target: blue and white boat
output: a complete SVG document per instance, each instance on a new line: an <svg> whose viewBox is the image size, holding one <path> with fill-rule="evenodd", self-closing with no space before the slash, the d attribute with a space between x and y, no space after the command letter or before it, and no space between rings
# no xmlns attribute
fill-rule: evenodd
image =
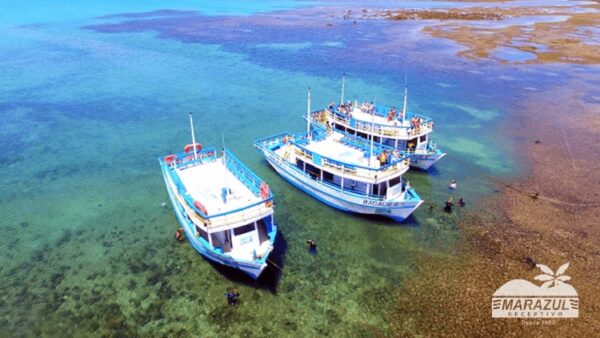
<svg viewBox="0 0 600 338"><path fill-rule="evenodd" d="M255 141L255 146L265 157L268 162L281 176L300 189L324 203L344 211L362 214L384 215L399 221L404 220L424 202L402 175L408 170L410 161L406 155L388 146L374 143L347 133L326 131L321 125L308 122L307 132L295 134L291 133L283 133ZM382 161L382 157L375 154L388 153L388 160Z"/></svg>
<svg viewBox="0 0 600 338"><path fill-rule="evenodd" d="M425 116L407 111L407 103L408 93L405 87L404 104L401 110L394 107L388 107L365 102L359 104L357 100L353 102L349 101L344 103L343 95L340 105L331 105L326 109L314 112L311 115L314 121L338 130L352 134L369 140L373 138L375 142L387 145L410 154L412 167L426 170L446 155L438 148L437 144L430 140L429 134L433 132L434 120Z"/></svg>
<svg viewBox="0 0 600 338"><path fill-rule="evenodd" d="M209 260L241 270L256 280L266 267L268 257L274 246L277 228L274 218L273 196L266 184L242 163L228 150L224 149L220 158L215 148L202 149L193 136L193 121L190 113L190 122L192 129L192 143L184 148L184 152L159 158L168 193L178 220L187 238L196 251Z"/></svg>

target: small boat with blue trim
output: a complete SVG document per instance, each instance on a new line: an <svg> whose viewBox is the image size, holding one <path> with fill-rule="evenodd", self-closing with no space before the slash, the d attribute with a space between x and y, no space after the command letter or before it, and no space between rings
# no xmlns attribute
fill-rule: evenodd
<svg viewBox="0 0 600 338"><path fill-rule="evenodd" d="M410 159L406 154L386 145L369 142L362 138L346 133L327 131L321 124L312 123L307 117L307 133L283 133L255 141L255 148L261 152L272 167L283 177L295 186L324 203L344 211L362 214L383 215L399 221L404 220L424 202L402 175L409 169ZM309 108L310 113L310 90L309 93Z"/></svg>
<svg viewBox="0 0 600 338"><path fill-rule="evenodd" d="M367 102L359 104L357 100L344 102L345 79L344 78L341 103L336 105L332 103L324 110L312 112L311 116L314 122L367 139L373 139L377 143L381 143L409 153L412 167L427 170L445 155L434 142L429 139L429 134L433 132L434 123L432 119L422 115L407 111L408 90L405 86L403 109L398 110L394 107L388 107Z"/></svg>
<svg viewBox="0 0 600 338"><path fill-rule="evenodd" d="M216 149L202 149L201 145L195 142L192 117L190 113L190 123L192 131L192 143L184 148L184 152L161 157L159 160L168 193L178 220L188 240L196 251L209 260L241 270L256 280L267 266L268 257L274 246L277 228L274 218L273 195L266 183L257 176L224 147L220 158Z"/></svg>

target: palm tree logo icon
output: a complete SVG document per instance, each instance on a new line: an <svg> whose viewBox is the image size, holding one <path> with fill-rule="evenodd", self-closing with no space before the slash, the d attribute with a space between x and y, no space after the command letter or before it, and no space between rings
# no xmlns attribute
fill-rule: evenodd
<svg viewBox="0 0 600 338"><path fill-rule="evenodd" d="M579 315L579 298L577 292L573 286L567 282L571 280L570 276L564 274L569 267L569 263L564 263L555 272L546 265L536 263L536 267L543 273L533 277L533 281L522 279L514 279L505 283L495 291L492 297L492 318L577 318ZM543 282L538 286L535 281Z"/></svg>
<svg viewBox="0 0 600 338"><path fill-rule="evenodd" d="M569 266L569 263L565 263L558 268L555 275L552 269L545 265L541 264L536 264L536 267L540 269L545 274L541 274L534 277L534 280L543 281L544 283L539 287L544 288L548 288L552 286L559 286L564 284L572 278L564 274Z"/></svg>

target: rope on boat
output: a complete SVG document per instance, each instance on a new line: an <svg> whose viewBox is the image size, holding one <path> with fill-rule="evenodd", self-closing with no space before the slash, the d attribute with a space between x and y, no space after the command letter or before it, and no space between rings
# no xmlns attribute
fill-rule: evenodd
<svg viewBox="0 0 600 338"><path fill-rule="evenodd" d="M267 258L267 261L271 263L274 267L278 268L279 270L283 272L283 269L274 262L271 259Z"/></svg>

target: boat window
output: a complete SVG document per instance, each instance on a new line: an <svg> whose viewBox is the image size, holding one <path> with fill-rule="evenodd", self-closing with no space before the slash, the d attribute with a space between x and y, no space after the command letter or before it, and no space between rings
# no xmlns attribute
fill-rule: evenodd
<svg viewBox="0 0 600 338"><path fill-rule="evenodd" d="M306 171L309 175L310 173L311 178L315 179L320 178L321 174L321 170L310 164L306 163Z"/></svg>
<svg viewBox="0 0 600 338"><path fill-rule="evenodd" d="M197 225L194 227L196 228L196 232L205 240L208 242L208 236L206 232Z"/></svg>
<svg viewBox="0 0 600 338"><path fill-rule="evenodd" d="M340 177L336 176L332 173L325 171L323 171L323 180L329 183L338 187L342 186L341 185L341 181Z"/></svg>
<svg viewBox="0 0 600 338"><path fill-rule="evenodd" d="M232 229L234 230L234 234L235 236L239 236L241 235L255 230L254 223L252 223L236 228Z"/></svg>
<svg viewBox="0 0 600 338"><path fill-rule="evenodd" d="M398 182L399 184L401 179L400 176L394 178L390 180L389 181L389 187L392 187L398 184Z"/></svg>
<svg viewBox="0 0 600 338"><path fill-rule="evenodd" d="M423 135L422 137L421 135L419 142L422 143L426 142L427 140L427 135Z"/></svg>
<svg viewBox="0 0 600 338"><path fill-rule="evenodd" d="M347 190L364 195L366 191L367 185L366 183L352 180L350 179L345 179L343 189Z"/></svg>
<svg viewBox="0 0 600 338"><path fill-rule="evenodd" d="M382 182L381 184L380 182L380 189L379 194L383 196L386 195L387 191L387 184L386 182Z"/></svg>
<svg viewBox="0 0 600 338"><path fill-rule="evenodd" d="M373 185L372 194L375 195L379 195L379 184L375 184Z"/></svg>
<svg viewBox="0 0 600 338"><path fill-rule="evenodd" d="M298 167L303 170L304 166L304 161L301 161L303 160L297 158L296 161L296 163L297 167Z"/></svg>
<svg viewBox="0 0 600 338"><path fill-rule="evenodd" d="M346 128L342 125L340 125L336 123L337 124L334 124L335 129L343 131L346 131Z"/></svg>
<svg viewBox="0 0 600 338"><path fill-rule="evenodd" d="M357 136L361 137L362 138L368 139L369 137L368 138L367 134L361 132L357 132Z"/></svg>

